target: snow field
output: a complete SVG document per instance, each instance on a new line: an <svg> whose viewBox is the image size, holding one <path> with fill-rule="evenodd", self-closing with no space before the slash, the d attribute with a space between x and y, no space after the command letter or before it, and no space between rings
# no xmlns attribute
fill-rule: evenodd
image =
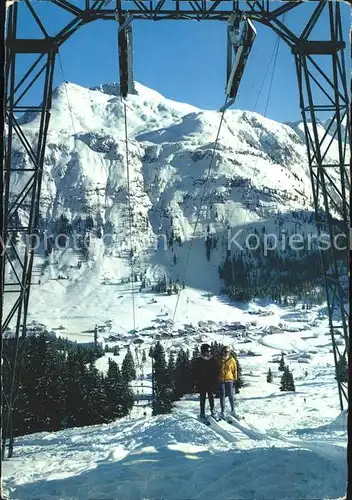
<svg viewBox="0 0 352 500"><path fill-rule="evenodd" d="M219 294L218 266L225 255L220 243L229 222L231 228L265 226L267 231L274 231L278 213L311 208L311 189L301 124L281 125L253 113L236 110L227 113L209 188L210 219L220 241L208 264L204 248L204 223L200 224L187 271L186 289L182 291L173 323L177 298L144 292L131 295L131 284L121 285L121 279L130 276L130 262L125 257L109 255L110 250L129 251L129 241L123 212L126 207L126 173L123 110L116 83L89 90L67 83L55 91L43 182L42 216L48 222L65 213L72 215L91 212L97 220L112 222L115 238L113 249L104 248L97 238L93 238L90 258L79 270L76 257L70 250L57 252L41 278L41 285L31 289L29 321L40 322L50 331L78 342L92 342L95 324L99 327L100 341L120 347L119 357L109 353L97 361L96 367L104 373L110 356L120 364L129 345L134 356L136 337L144 343L138 344L139 356L160 337L168 353L214 340L233 346L238 354L246 384L238 396L236 410L246 418L235 426L222 422L206 427L197 420L199 405L197 396L189 396L176 404L172 415L152 417L150 407L135 406L130 417L110 424L30 435L16 439L13 459L3 463L3 488L10 500L153 499L326 499L344 495L346 476L346 415L339 412L336 382L325 307L314 307L309 311L279 307L266 301L234 303ZM132 237L141 268L152 282L165 275L182 278L200 196L218 126L219 114L171 101L137 83L138 95L129 97L128 121L132 201L138 223ZM156 238L171 229L171 216L175 232L181 235L185 245L176 248L177 262L174 266L172 252L155 251ZM231 181L252 179L251 192L274 188L279 192L261 197L262 212L250 208L253 199L246 200L246 188L231 187ZM296 393L280 392L280 374L277 369L282 350L295 379ZM147 403L151 390L149 358L132 386L142 385L139 403ZM35 113L25 117L22 125L31 136L37 125ZM19 172L11 188L12 195L29 180ZM273 384L265 382L269 365L273 372ZM23 151L16 157L19 165L27 160ZM68 108L67 93L72 107L74 131ZM11 309L11 298L6 297L5 312ZM331 164L336 162L337 152L332 150ZM58 273L66 275L66 280L57 280ZM29 214L21 213L24 226ZM108 340L109 335L120 337L114 341ZM137 315L132 316L133 301ZM312 229L308 224L299 231ZM292 221L284 227L293 229ZM39 255L36 264L43 262Z"/></svg>
<svg viewBox="0 0 352 500"><path fill-rule="evenodd" d="M246 306L227 304L223 298L212 298L210 302L197 290L186 290L189 301L180 307L181 316L188 309L188 321L195 324L213 317L194 334L185 328L183 337L163 340L167 352L180 342L183 347L192 349L201 335L207 341L216 340L233 346L238 354L246 384L237 397L236 411L245 418L234 426L222 421L207 427L198 421L199 406L198 395L187 396L176 404L171 415L152 417L150 408L135 406L130 417L110 424L26 436L16 440L14 458L4 463L4 487L10 499L105 499L120 498L138 500L143 498L188 499L291 499L334 498L344 494L346 475L346 415L339 413L337 391L332 358L329 347L323 308L316 307L309 311L254 302ZM280 373L272 360L279 358L283 349L287 354L287 361L295 377L296 393L282 393L279 389ZM120 364L126 351L126 339L110 345L120 345L119 357L108 353L96 362L101 372L106 370L109 356ZM138 318L142 323L156 305L167 312L167 297L156 297L157 304L145 301ZM230 321L246 325L247 337L234 337L230 330L218 333L219 328ZM307 325L307 330L268 334L269 327L298 325ZM144 395L151 394L150 360L148 357L143 369ZM148 351L154 339L146 331L145 342L138 349ZM312 353L306 364L297 362L297 353ZM272 385L266 382L266 373L270 365L274 378ZM154 334L165 330L164 323L155 322ZM255 356L244 354L241 350L255 352ZM130 344L134 356L134 344Z"/></svg>
<svg viewBox="0 0 352 500"><path fill-rule="evenodd" d="M302 443L293 446L285 442L255 439L245 436L249 432L218 431L200 424L188 411L177 409L173 415L128 421L82 429L73 429L47 435L43 433L22 438L18 444L17 458L11 461L11 472L6 469L10 462L5 463L6 483L9 498L24 499L44 498L48 499L67 498L81 500L88 498L110 499L115 498L137 499L146 498L238 499L309 498L324 498L343 492L344 478L344 452L337 450L334 457L326 456L325 447L310 450Z"/></svg>

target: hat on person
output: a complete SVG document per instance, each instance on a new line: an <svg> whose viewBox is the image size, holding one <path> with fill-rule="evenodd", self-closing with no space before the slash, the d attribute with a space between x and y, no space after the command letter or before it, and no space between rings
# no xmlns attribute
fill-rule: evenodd
<svg viewBox="0 0 352 500"><path fill-rule="evenodd" d="M211 350L211 346L208 344L205 343L201 345L201 353L203 354L210 351Z"/></svg>

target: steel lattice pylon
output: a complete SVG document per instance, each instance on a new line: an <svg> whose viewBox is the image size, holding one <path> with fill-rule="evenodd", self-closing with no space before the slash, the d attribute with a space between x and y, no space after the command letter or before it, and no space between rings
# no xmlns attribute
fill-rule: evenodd
<svg viewBox="0 0 352 500"><path fill-rule="evenodd" d="M346 45L343 36L339 3L326 1L286 1L252 0L240 1L218 0L212 1L116 0L116 4L105 0L47 0L51 8L65 11L71 17L58 32L49 34L34 5L30 0L12 3L7 10L6 59L6 135L5 162L2 170L0 234L3 245L0 264L1 310L1 333L5 331L11 322L15 324L16 339L25 337L34 252L31 245L19 248L15 243L15 237L22 234L29 241L38 234L39 206L45 156L45 148L50 116L55 58L62 44L82 26L95 20L117 20L120 26L118 38L121 91L123 95L133 92L132 43L132 20L188 20L227 21L232 13L263 24L274 30L290 48L296 63L300 99L318 228L329 227L330 251L321 251L327 292L330 331L336 366L350 353L348 334L347 256L342 262L332 243L338 233L347 236L349 232L349 196L350 192L349 159L350 130L349 97L344 58ZM34 22L38 30L38 36L31 39L22 38L20 13L25 12ZM29 136L22 126L23 122L18 114L37 112L37 133ZM286 26L283 15L298 8L302 12L301 25L294 31ZM40 106L26 105L26 98L32 86L41 81L42 101ZM325 138L318 135L318 119L324 111L330 120ZM336 369L341 409L347 399L346 385ZM17 58L29 56L28 72L20 76L16 70ZM330 148L336 147L330 139L330 132L338 141L338 163L332 164L329 158ZM25 151L20 168L14 166L13 155L17 143ZM325 24L324 39L315 39L315 27L323 20ZM3 414L12 409L15 393L15 389L3 407ZM7 361L11 366L15 382L18 357ZM23 209L29 210L29 218L24 225L20 217ZM13 298L11 307L4 309L3 296ZM16 279L10 283L5 272L11 268ZM4 441L12 434L5 425ZM12 186L21 176L20 190ZM343 348L336 341L337 334L343 341ZM305 9L310 9L308 17L304 17Z"/></svg>

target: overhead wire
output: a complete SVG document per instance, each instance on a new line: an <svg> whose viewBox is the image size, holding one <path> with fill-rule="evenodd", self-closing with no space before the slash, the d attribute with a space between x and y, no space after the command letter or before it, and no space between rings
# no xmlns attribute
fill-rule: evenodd
<svg viewBox="0 0 352 500"><path fill-rule="evenodd" d="M16 390L15 388L16 376L20 377L21 369L21 362L23 361L25 341L22 347L23 352L19 354L19 336L17 336L14 357L14 363L12 376L10 388L10 393L8 398L6 394L4 394L4 398L8 406L8 412L6 420L5 434L5 439L9 437L10 439L10 447L11 443L12 436L9 436L14 403L15 403L17 398L18 386ZM59 52L58 54L60 67L63 79L65 83L65 91L74 134L75 136L75 129L73 116L72 109L69 99L66 85L66 81L64 73L61 57ZM3 448L2 453L4 457L5 450ZM9 457L11 452L9 447ZM5 354L6 358L8 356Z"/></svg>
<svg viewBox="0 0 352 500"><path fill-rule="evenodd" d="M224 116L228 99L227 95L225 101L221 115L219 125L210 160L201 198L199 206L197 212L196 220L187 256L186 261L183 272L183 277L182 281L184 281L186 273L192 250L195 238L196 232L200 217L201 211L203 207L203 203L205 198L209 182L211 170L213 165L213 161L219 140L222 126L224 120ZM176 304L174 310L172 321L174 323L177 310L179 302L180 296L182 290L179 290L177 297Z"/></svg>
<svg viewBox="0 0 352 500"><path fill-rule="evenodd" d="M217 147L224 118L228 96L226 98L221 117L209 165L206 180L197 213L197 215L193 233L183 272L183 277L182 281L184 281L192 250L198 224L208 186L211 171L215 154ZM266 117L272 90L274 76L276 68L281 38L280 39L279 34L275 43L271 57L268 64L266 72L263 79L262 84L259 90L256 102L254 108L257 106L266 79L273 60L274 63L270 81L268 94L265 107L264 116ZM179 290L173 314L172 321L174 324L179 301L182 290ZM253 169L251 182L253 180L254 174L258 160L258 156ZM247 216L248 211L245 212L245 221ZM263 130L261 134L263 134Z"/></svg>
<svg viewBox="0 0 352 500"><path fill-rule="evenodd" d="M263 91L264 85L269 73L272 63L273 63L272 73L269 84L269 88L264 111L264 117L266 117L271 96L275 72L276 69L281 38L278 34L275 42L272 53L270 57L269 61L260 86L255 103L252 109L252 113L256 111L261 95ZM252 172L251 180L251 184L252 184L254 176L258 161L258 156L256 159ZM243 224L245 224L247 219L248 209L245 213ZM223 332L222 341L222 345L224 342L225 332ZM227 311L226 318L228 320L229 311ZM263 130L259 138L259 144L263 132Z"/></svg>
<svg viewBox="0 0 352 500"><path fill-rule="evenodd" d="M255 103L253 107L253 111L255 111L257 107L259 100L263 90L264 85L270 69L273 60L274 60L274 64L275 66L277 60L278 48L280 40L279 36L275 42L272 53L263 78L262 81L260 88L257 94L257 98Z"/></svg>
<svg viewBox="0 0 352 500"><path fill-rule="evenodd" d="M129 160L128 137L128 133L126 104L121 100L124 107L124 120L125 136L126 154L127 176L127 190L129 213L129 219L130 241L130 254L133 250L132 239L132 210L130 196L130 183ZM62 77L65 83L65 91L67 102L72 124L74 135L76 135L76 131L74 121L73 113L67 89L65 74L61 57L58 52L61 74L62 72ZM133 316L133 329L135 330L136 326L135 313L135 299L133 282L134 276L134 270L133 257L131 254L131 269L132 277L131 281L132 289Z"/></svg>
<svg viewBox="0 0 352 500"><path fill-rule="evenodd" d="M67 82L63 65L62 59L59 52L58 54L60 66L60 69L63 81L64 81L65 85L64 85L67 102L68 107L71 119L72 127L74 134L75 135L76 135L76 131L74 121L72 106L70 100L67 88ZM121 325L116 325L127 333L128 331L126 328ZM97 188L96 191L103 189L101 188ZM98 194L98 199L99 200L99 198Z"/></svg>
<svg viewBox="0 0 352 500"><path fill-rule="evenodd" d="M134 274L133 250L132 229L132 212L131 195L130 180L129 157L128 132L127 110L127 106L125 102L121 99L124 109L124 118L125 140L126 162L127 184L128 209L129 213L129 229L130 251L130 257L131 275L132 273L131 280L132 305L133 325L133 330L137 329L136 328L135 299L134 280Z"/></svg>
<svg viewBox="0 0 352 500"><path fill-rule="evenodd" d="M62 77L64 81L64 87L66 95L67 102L71 120L72 124L72 128L74 133L74 138L76 135L76 133L74 121L72 108L69 97L67 87L67 81L65 77L62 60L61 57L60 52L58 52L58 55L61 73L62 73Z"/></svg>

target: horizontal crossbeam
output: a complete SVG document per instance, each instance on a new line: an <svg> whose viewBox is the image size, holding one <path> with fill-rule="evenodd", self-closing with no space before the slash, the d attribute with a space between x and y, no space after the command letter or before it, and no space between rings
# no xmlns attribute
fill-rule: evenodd
<svg viewBox="0 0 352 500"><path fill-rule="evenodd" d="M292 47L292 54L317 55L331 55L335 54L339 51L345 49L346 45L345 42L341 41L336 42L332 41L306 41Z"/></svg>
<svg viewBox="0 0 352 500"><path fill-rule="evenodd" d="M25 53L29 54L38 53L40 54L53 52L58 54L58 47L55 39L47 37L43 39L15 39L7 38L7 44L8 48L15 53Z"/></svg>

